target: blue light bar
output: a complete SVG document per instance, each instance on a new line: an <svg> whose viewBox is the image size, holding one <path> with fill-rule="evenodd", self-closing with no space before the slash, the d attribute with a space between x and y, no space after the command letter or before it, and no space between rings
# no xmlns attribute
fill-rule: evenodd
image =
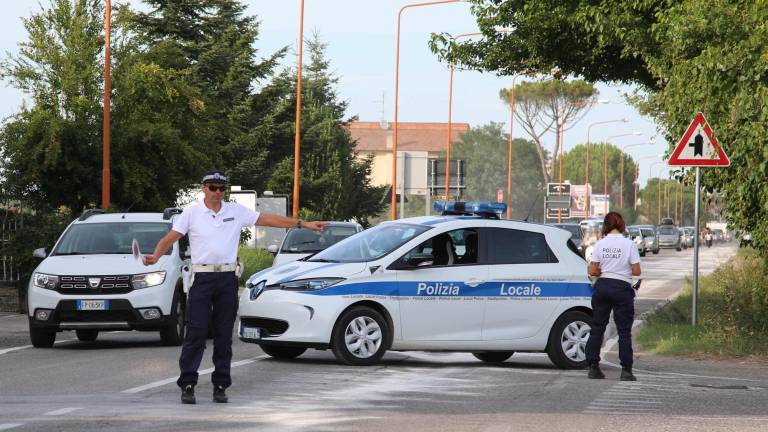
<svg viewBox="0 0 768 432"><path fill-rule="evenodd" d="M491 214L504 213L506 210L506 203L488 202L479 201L477 202L445 201L439 200L434 202L434 210L437 212L453 214Z"/></svg>

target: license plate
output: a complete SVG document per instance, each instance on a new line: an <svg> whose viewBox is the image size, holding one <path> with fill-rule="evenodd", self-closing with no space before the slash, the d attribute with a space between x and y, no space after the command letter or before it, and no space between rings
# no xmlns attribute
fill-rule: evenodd
<svg viewBox="0 0 768 432"><path fill-rule="evenodd" d="M78 300L76 306L78 310L109 310L109 300Z"/></svg>
<svg viewBox="0 0 768 432"><path fill-rule="evenodd" d="M241 325L241 329L240 333L241 337L245 338L246 339L260 339L260 330L259 328L247 327Z"/></svg>

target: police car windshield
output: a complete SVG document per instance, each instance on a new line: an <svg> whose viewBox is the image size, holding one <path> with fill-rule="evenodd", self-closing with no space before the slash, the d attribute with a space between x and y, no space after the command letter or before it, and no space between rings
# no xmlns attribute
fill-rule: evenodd
<svg viewBox="0 0 768 432"><path fill-rule="evenodd" d="M65 233L51 255L120 254L132 254L132 242L134 238L138 241L141 253L151 253L161 238L167 234L172 226L168 223L152 223L123 222L119 223L86 223L72 225ZM170 248L165 254L168 255L172 252Z"/></svg>
<svg viewBox="0 0 768 432"><path fill-rule="evenodd" d="M311 257L306 261L337 262L366 262L376 260L390 253L415 237L432 228L428 226L397 223L386 223L370 229L363 231L340 242Z"/></svg>
<svg viewBox="0 0 768 432"><path fill-rule="evenodd" d="M319 252L340 241L358 232L354 226L341 226L327 225L322 232L317 232L307 229L293 229L289 231L282 245L281 253L306 254Z"/></svg>

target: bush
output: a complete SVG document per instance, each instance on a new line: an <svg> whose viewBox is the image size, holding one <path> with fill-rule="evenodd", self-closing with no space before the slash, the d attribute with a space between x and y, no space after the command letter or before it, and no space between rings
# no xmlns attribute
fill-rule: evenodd
<svg viewBox="0 0 768 432"><path fill-rule="evenodd" d="M274 256L269 252L264 249L240 247L238 256L243 263L245 268L240 278L240 283L243 284L251 275L271 266Z"/></svg>

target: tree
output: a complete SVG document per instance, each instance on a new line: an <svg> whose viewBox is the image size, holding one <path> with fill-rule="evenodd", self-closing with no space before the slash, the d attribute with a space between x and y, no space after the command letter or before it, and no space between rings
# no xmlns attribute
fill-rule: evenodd
<svg viewBox="0 0 768 432"><path fill-rule="evenodd" d="M552 153L554 155L559 154L558 130L564 124L572 126L588 112L592 105L584 102L596 95L597 91L592 84L580 80L569 82L558 80L548 80L539 82L523 82L515 87L515 96L516 106L515 115L526 133L532 138L535 143L544 184L549 183L554 176L556 163L556 157L548 161L545 155L541 138L547 132L554 128L556 138ZM509 103L511 89L501 89L500 98L505 104ZM547 169L547 161L551 165Z"/></svg>
<svg viewBox="0 0 768 432"><path fill-rule="evenodd" d="M507 159L508 135L502 131L503 124L493 123L475 127L461 136L461 140L454 143L452 147L453 156L466 161L466 177L467 189L466 194L469 200L488 201L495 201L500 188L506 196L508 174ZM546 149L539 149L535 142L516 138L513 142L512 190L511 215L513 219L523 219L527 217L531 220L542 221L541 212L543 206L544 186L540 169L538 151L542 150L547 158Z"/></svg>

